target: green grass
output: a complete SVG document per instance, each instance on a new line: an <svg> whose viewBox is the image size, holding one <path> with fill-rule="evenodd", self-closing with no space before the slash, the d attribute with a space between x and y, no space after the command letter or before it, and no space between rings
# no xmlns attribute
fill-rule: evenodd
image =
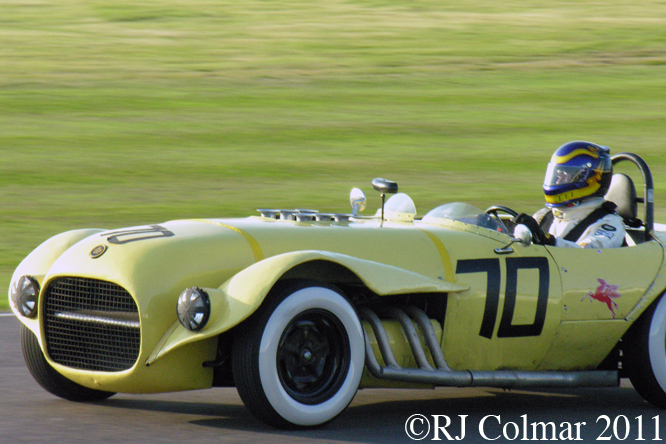
<svg viewBox="0 0 666 444"><path fill-rule="evenodd" d="M635 151L648 161L655 175L657 220L666 220L666 152L663 147L666 118L666 4L660 1L554 2L550 1L310 0L187 1L0 0L0 288L6 289L13 269L40 241L65 230L86 227L113 228L190 217L244 216L261 207L302 207L348 212L348 191L355 185L365 190L373 208L380 202L368 183L377 176L396 180L414 199L421 214L446 201L466 201L482 207L501 203L529 213L542 206L541 184L547 161L556 147L569 140L586 139L610 146L614 152ZM7 307L6 297L0 297L0 307Z"/></svg>

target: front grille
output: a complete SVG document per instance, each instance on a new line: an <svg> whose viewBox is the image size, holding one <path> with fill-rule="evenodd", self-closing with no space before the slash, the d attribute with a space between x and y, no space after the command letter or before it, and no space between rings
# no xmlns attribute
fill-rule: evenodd
<svg viewBox="0 0 666 444"><path fill-rule="evenodd" d="M126 370L133 366L139 355L141 334L138 308L131 295L123 288L115 284L99 280L74 277L63 277L53 280L45 292L45 308L44 324L48 356L55 362L68 367L85 370L112 372Z"/></svg>

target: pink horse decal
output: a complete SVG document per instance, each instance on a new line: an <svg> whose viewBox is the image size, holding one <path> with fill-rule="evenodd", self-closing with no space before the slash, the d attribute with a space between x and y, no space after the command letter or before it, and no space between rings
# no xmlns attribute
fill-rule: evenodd
<svg viewBox="0 0 666 444"><path fill-rule="evenodd" d="M605 303L608 307L612 314L614 319L617 316L614 309L618 307L618 304L613 300L622 296L617 292L619 286L615 285L611 285L607 283L604 279L597 279L600 284L594 292L590 292L580 300L582 301L588 296L592 302L592 299Z"/></svg>

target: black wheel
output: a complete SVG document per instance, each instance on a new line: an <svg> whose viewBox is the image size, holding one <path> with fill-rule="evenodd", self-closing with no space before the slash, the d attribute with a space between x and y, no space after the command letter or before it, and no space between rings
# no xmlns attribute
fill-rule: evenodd
<svg viewBox="0 0 666 444"><path fill-rule="evenodd" d="M662 296L660 300L652 305L631 328L624 340L626 345L623 349L624 360L623 365L635 389L647 401L661 408L666 408L666 297Z"/></svg>
<svg viewBox="0 0 666 444"><path fill-rule="evenodd" d="M54 395L71 401L82 402L94 402L103 400L115 394L115 393L91 389L80 385L66 378L57 372L47 361L39 345L39 343L34 333L29 329L25 325L21 324L21 340L23 355L27 366L34 379L46 390Z"/></svg>
<svg viewBox="0 0 666 444"><path fill-rule="evenodd" d="M359 319L354 309L344 296L332 288L311 284L292 287L273 295L259 310L240 327L235 336L232 365L234 380L241 398L250 411L259 419L270 425L281 428L293 428L317 426L332 420L346 408L356 393L364 367L364 336Z"/></svg>

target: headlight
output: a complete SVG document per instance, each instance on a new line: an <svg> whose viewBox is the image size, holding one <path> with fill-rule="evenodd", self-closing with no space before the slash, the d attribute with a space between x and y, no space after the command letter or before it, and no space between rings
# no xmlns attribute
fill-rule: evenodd
<svg viewBox="0 0 666 444"><path fill-rule="evenodd" d="M38 307L39 285L36 280L29 276L23 276L12 286L11 293L11 299L15 309L22 315L25 317L32 318L36 316Z"/></svg>
<svg viewBox="0 0 666 444"><path fill-rule="evenodd" d="M194 287L190 287L182 292L178 299L177 308L177 313L180 323L187 329L191 331L198 331L204 328L208 321L210 314L210 300L208 294L200 288Z"/></svg>

